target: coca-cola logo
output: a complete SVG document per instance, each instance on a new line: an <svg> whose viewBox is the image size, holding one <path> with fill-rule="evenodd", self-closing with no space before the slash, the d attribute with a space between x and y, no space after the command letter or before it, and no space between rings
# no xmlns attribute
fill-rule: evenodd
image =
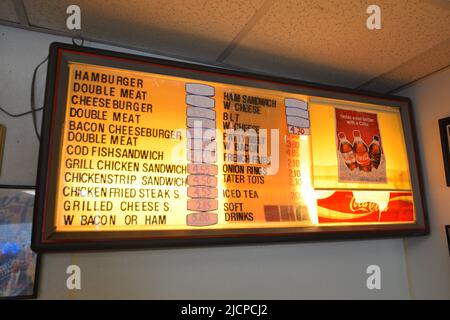
<svg viewBox="0 0 450 320"><path fill-rule="evenodd" d="M357 162L362 163L364 163L370 161L369 155L366 151L366 153L356 153L356 158Z"/></svg>
<svg viewBox="0 0 450 320"><path fill-rule="evenodd" d="M352 151L345 153L341 153L342 157L343 158L345 162L349 162L353 163L355 160L355 156L353 152Z"/></svg>
<svg viewBox="0 0 450 320"><path fill-rule="evenodd" d="M352 198L349 207L352 212L357 212L370 213L379 212L379 207L377 203L366 201L368 202L356 202L355 198L353 196Z"/></svg>

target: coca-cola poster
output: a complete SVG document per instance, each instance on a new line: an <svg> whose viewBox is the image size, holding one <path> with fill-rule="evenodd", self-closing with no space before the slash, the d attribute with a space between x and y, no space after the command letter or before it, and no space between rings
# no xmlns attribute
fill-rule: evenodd
<svg viewBox="0 0 450 320"><path fill-rule="evenodd" d="M338 163L338 182L345 182L372 183L386 183L387 179L386 174L386 161L382 145L382 139L379 128L377 114L336 108L335 110L336 120L336 139Z"/></svg>

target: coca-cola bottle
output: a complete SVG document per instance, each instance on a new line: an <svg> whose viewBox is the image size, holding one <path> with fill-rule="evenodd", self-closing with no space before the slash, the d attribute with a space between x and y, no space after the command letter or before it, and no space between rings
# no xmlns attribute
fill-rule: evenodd
<svg viewBox="0 0 450 320"><path fill-rule="evenodd" d="M354 149L357 164L360 170L367 172L371 172L371 163L369 154L369 150L362 138L359 130L354 130L353 133L354 140L353 143L353 151Z"/></svg>
<svg viewBox="0 0 450 320"><path fill-rule="evenodd" d="M353 151L353 146L347 138L345 134L346 133L341 132L338 134L339 140L339 150L344 161L347 167L351 170L357 169L357 165L355 155Z"/></svg>
<svg viewBox="0 0 450 320"><path fill-rule="evenodd" d="M369 154L371 163L373 167L377 169L380 163L381 157L381 146L379 142L380 140L379 136L375 135L369 147Z"/></svg>

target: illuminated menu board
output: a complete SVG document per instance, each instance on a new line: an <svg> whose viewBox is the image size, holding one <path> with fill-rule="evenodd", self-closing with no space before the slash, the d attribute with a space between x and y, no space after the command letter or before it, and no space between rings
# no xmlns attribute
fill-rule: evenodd
<svg viewBox="0 0 450 320"><path fill-rule="evenodd" d="M411 124L404 114L409 111L406 100L350 99L335 97L322 88L315 94L314 87L212 68L201 67L58 44L51 46L51 64L47 88L33 241L36 249L78 249L267 241L359 235L421 234L427 232L418 174L415 167Z"/></svg>

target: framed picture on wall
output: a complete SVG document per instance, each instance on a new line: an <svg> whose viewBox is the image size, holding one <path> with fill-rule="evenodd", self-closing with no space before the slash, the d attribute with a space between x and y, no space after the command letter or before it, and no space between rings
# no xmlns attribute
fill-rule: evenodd
<svg viewBox="0 0 450 320"><path fill-rule="evenodd" d="M35 191L34 187L22 186L18 186L0 185L0 299L29 298L35 298L37 291L36 278L37 280L39 259L37 254L31 250L31 237Z"/></svg>
<svg viewBox="0 0 450 320"><path fill-rule="evenodd" d="M450 254L450 225L446 225L445 228L446 228L446 232L447 240L449 251L449 256Z"/></svg>
<svg viewBox="0 0 450 320"><path fill-rule="evenodd" d="M447 186L450 186L450 117L446 117L448 118L440 119L439 122L440 130L441 142L443 154L443 158L446 177L446 180Z"/></svg>

